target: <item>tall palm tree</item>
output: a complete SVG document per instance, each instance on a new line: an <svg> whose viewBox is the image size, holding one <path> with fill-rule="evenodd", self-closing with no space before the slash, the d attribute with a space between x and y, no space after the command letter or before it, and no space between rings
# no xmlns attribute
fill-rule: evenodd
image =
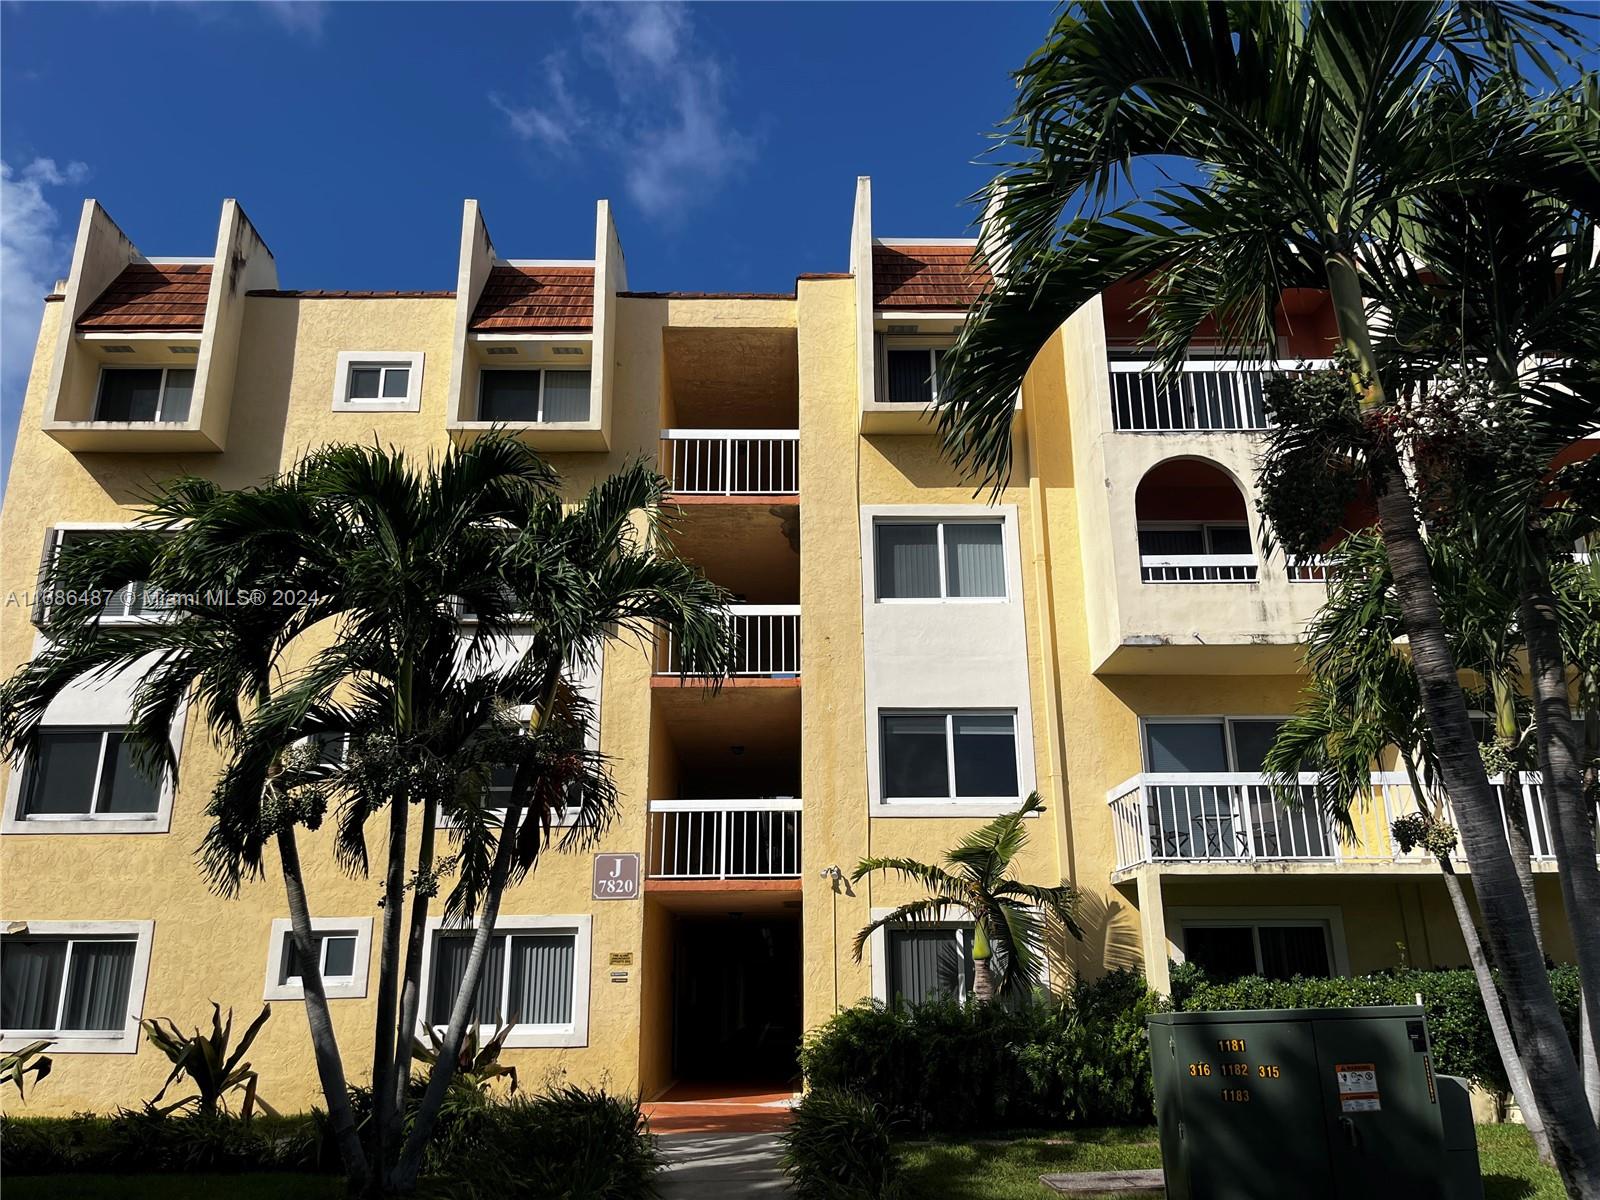
<svg viewBox="0 0 1600 1200"><path fill-rule="evenodd" d="M1402 466L1411 434L1392 407L1368 324L1369 247L1393 241L1395 221L1415 197L1445 185L1467 188L1509 180L1595 208L1589 133L1529 123L1508 106L1475 107L1489 69L1514 70L1520 54L1579 35L1537 5L1413 1L1388 4L1201 5L1151 2L1072 5L1060 15L1046 44L1018 74L1019 99L1000 142L1021 157L1001 171L988 191L979 244L995 278L946 361L940 423L950 457L1000 483L1010 466L1009 410L1036 351L1074 310L1113 283L1138 275L1150 279L1149 344L1168 366L1175 365L1202 322L1211 319L1237 357L1261 359L1275 342L1279 298L1286 286L1326 286L1350 371L1349 439L1356 467L1370 482L1443 779L1456 807L1489 937L1563 1178L1576 1195L1600 1196L1600 1134L1590 1117L1480 755L1441 614L1411 487ZM1138 160L1183 161L1203 173L1202 183L1153 188L1118 206ZM1321 443L1322 430L1289 430ZM1278 529L1290 551L1306 550Z"/></svg>
<svg viewBox="0 0 1600 1200"><path fill-rule="evenodd" d="M366 823L389 810L382 857L384 918L373 1054L374 1144L370 1161L353 1135L340 1143L351 1182L386 1191L411 1190L462 1040L504 887L532 869L562 811L580 809L568 845L601 830L614 796L603 762L583 748L581 711L564 682L569 665L594 662L608 637L645 637L662 624L709 670L720 671L731 653L723 592L665 549L661 541L663 482L642 464L631 465L568 508L548 467L519 442L489 436L423 466L380 448L330 447L263 486L230 493L185 480L181 499L158 497L145 528L63 556L51 578L63 594L136 582L178 598L168 618L134 630L102 628L96 612L80 612L46 628L53 644L0 690L0 737L9 753L23 752L51 697L77 678L118 669L146 670L145 655L160 652L135 697L136 732L152 757L191 688L228 753L210 805L201 862L214 888L227 895L265 870L265 851L276 842L293 910L308 912L292 830L317 825L334 802L338 857L347 870L366 872ZM406 1132L400 1116L418 1010L423 934L439 868L434 847L440 816L448 818L457 878L446 904L446 919L478 923L473 952L421 1109ZM196 584L222 581L243 592L284 598L271 623L218 631L194 611ZM331 1030L317 1034L320 980L313 967L306 978L322 1080L332 1114L349 1108ZM348 761L333 771L295 755L298 741L330 730L350 735ZM503 813L483 804L481 789L456 785L494 765L515 767L511 799ZM297 918L297 951L312 964L309 922ZM414 860L407 826L413 805L421 812ZM515 729L507 710L533 713ZM478 618L463 628L463 608Z"/></svg>
<svg viewBox="0 0 1600 1200"><path fill-rule="evenodd" d="M1037 792L1030 794L1016 812L996 818L964 837L946 856L942 867L903 857L871 857L861 860L850 877L855 883L874 873L895 875L926 890L927 894L875 919L857 933L852 951L858 963L870 936L880 928L908 923L943 921L962 911L972 919L973 998L985 1005L998 995L1028 995L1041 984L1047 931L1056 923L1079 939L1083 936L1075 918L1077 890L1065 881L1051 887L1025 883L1011 877L1010 872L1028 841L1027 821L1045 811Z"/></svg>

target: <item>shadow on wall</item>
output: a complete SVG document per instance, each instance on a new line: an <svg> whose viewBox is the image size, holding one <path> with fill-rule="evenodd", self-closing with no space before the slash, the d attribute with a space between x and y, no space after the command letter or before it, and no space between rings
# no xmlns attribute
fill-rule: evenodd
<svg viewBox="0 0 1600 1200"><path fill-rule="evenodd" d="M1076 918L1085 935L1072 956L1085 975L1092 975L1115 970L1141 970L1143 965L1140 934L1131 910L1113 892L1101 893L1086 890L1080 893Z"/></svg>

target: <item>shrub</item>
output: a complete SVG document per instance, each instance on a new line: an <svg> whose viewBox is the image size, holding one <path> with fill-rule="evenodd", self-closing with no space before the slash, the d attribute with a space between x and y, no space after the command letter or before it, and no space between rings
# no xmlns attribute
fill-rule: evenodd
<svg viewBox="0 0 1600 1200"><path fill-rule="evenodd" d="M890 1119L882 1106L855 1092L827 1088L811 1090L794 1110L792 1121L782 1137L784 1146L783 1165L799 1200L891 1200L900 1194L898 1161L892 1148Z"/></svg>
<svg viewBox="0 0 1600 1200"><path fill-rule="evenodd" d="M884 1106L891 1119L922 1131L952 1132L1037 1125L1130 1123L1150 1120L1152 1109L1145 1017L1159 1005L1135 972L1113 972L1096 981L1078 984L1064 1001L1041 997L1015 1007L934 1003L908 1008L869 1004L845 1010L809 1036L802 1050L802 1065L811 1088L855 1091Z"/></svg>
<svg viewBox="0 0 1600 1200"><path fill-rule="evenodd" d="M7 1174L109 1173L116 1174L174 1173L183 1172L316 1171L321 1153L319 1129L310 1117L255 1118L248 1121L230 1115L176 1115L148 1108L139 1111L123 1110L109 1117L83 1114L65 1118L5 1118L0 1126L0 1170Z"/></svg>

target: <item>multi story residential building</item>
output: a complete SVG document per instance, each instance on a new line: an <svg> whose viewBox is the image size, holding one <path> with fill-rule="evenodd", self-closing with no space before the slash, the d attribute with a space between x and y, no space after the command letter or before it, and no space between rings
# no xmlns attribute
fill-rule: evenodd
<svg viewBox="0 0 1600 1200"><path fill-rule="evenodd" d="M1266 555L1250 489L1263 413L1260 372L1197 356L1176 384L1157 383L1137 357L1137 287L1116 288L1076 312L1042 349L1017 398L1013 477L992 500L942 459L932 419L942 356L986 280L970 266L971 242L875 237L866 179L859 181L846 274L802 274L786 295L631 292L607 204L598 204L593 258L573 262L502 257L473 201L466 202L453 292L284 291L267 244L230 199L209 257L145 255L93 200L85 204L68 280L47 300L3 507L2 669L9 672L41 646L30 598L41 561L60 541L130 521L146 486L186 470L234 487L262 480L322 443L375 439L422 454L503 424L550 457L575 492L639 454L658 459L680 510L675 547L733 593L742 650L734 678L714 692L680 676L672 646L611 645L588 687L624 804L593 855L551 854L504 898L487 1008L518 1016L507 1054L527 1079L555 1070L656 1096L674 1081L792 1081L799 1035L859 999L965 994L967 933L960 920L881 933L853 957L855 931L914 892L907 884L847 877L866 854L931 858L1036 788L1047 803L1018 867L1024 878L1079 886L1085 937L1052 946L1051 983L1140 965L1162 987L1172 958L1224 973L1334 973L1465 961L1436 870L1390 843L1388 821L1412 803L1404 785L1386 777L1345 841L1312 809L1280 806L1259 775L1264 746L1301 691L1299 637L1323 590L1319 566ZM200 1020L212 999L241 1011L281 1000L251 1055L271 1101L289 1108L317 1099L280 883L272 872L229 901L210 894L193 860L220 754L198 719L175 726L176 778L142 781L121 745L128 684L79 684L52 705L33 757L2 777L4 1045L50 1037L57 1069L31 1104L58 1111L131 1104L157 1091L169 1065L139 1041L139 1017ZM301 843L336 1027L356 1074L370 1041L377 882L341 873L322 832ZM1333 323L1321 293L1286 295L1279 353L1291 362L1327 356ZM439 1020L461 942L432 930L424 1020ZM596 900L595 854L640 856L640 885ZM1535 803L1540 896L1551 912L1560 904ZM1567 956L1563 923L1546 921L1553 954ZM145 619L133 594L105 619ZM1534 788L1509 787L1506 802L1534 804Z"/></svg>

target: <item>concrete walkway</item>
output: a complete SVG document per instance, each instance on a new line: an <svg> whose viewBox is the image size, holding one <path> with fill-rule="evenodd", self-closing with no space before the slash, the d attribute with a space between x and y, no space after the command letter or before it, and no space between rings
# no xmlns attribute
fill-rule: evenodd
<svg viewBox="0 0 1600 1200"><path fill-rule="evenodd" d="M661 1200L735 1200L742 1197L781 1197L789 1194L788 1183L779 1165L781 1147L776 1134L771 1132L739 1133L679 1133L662 1136L660 1144L668 1164L658 1181Z"/></svg>

